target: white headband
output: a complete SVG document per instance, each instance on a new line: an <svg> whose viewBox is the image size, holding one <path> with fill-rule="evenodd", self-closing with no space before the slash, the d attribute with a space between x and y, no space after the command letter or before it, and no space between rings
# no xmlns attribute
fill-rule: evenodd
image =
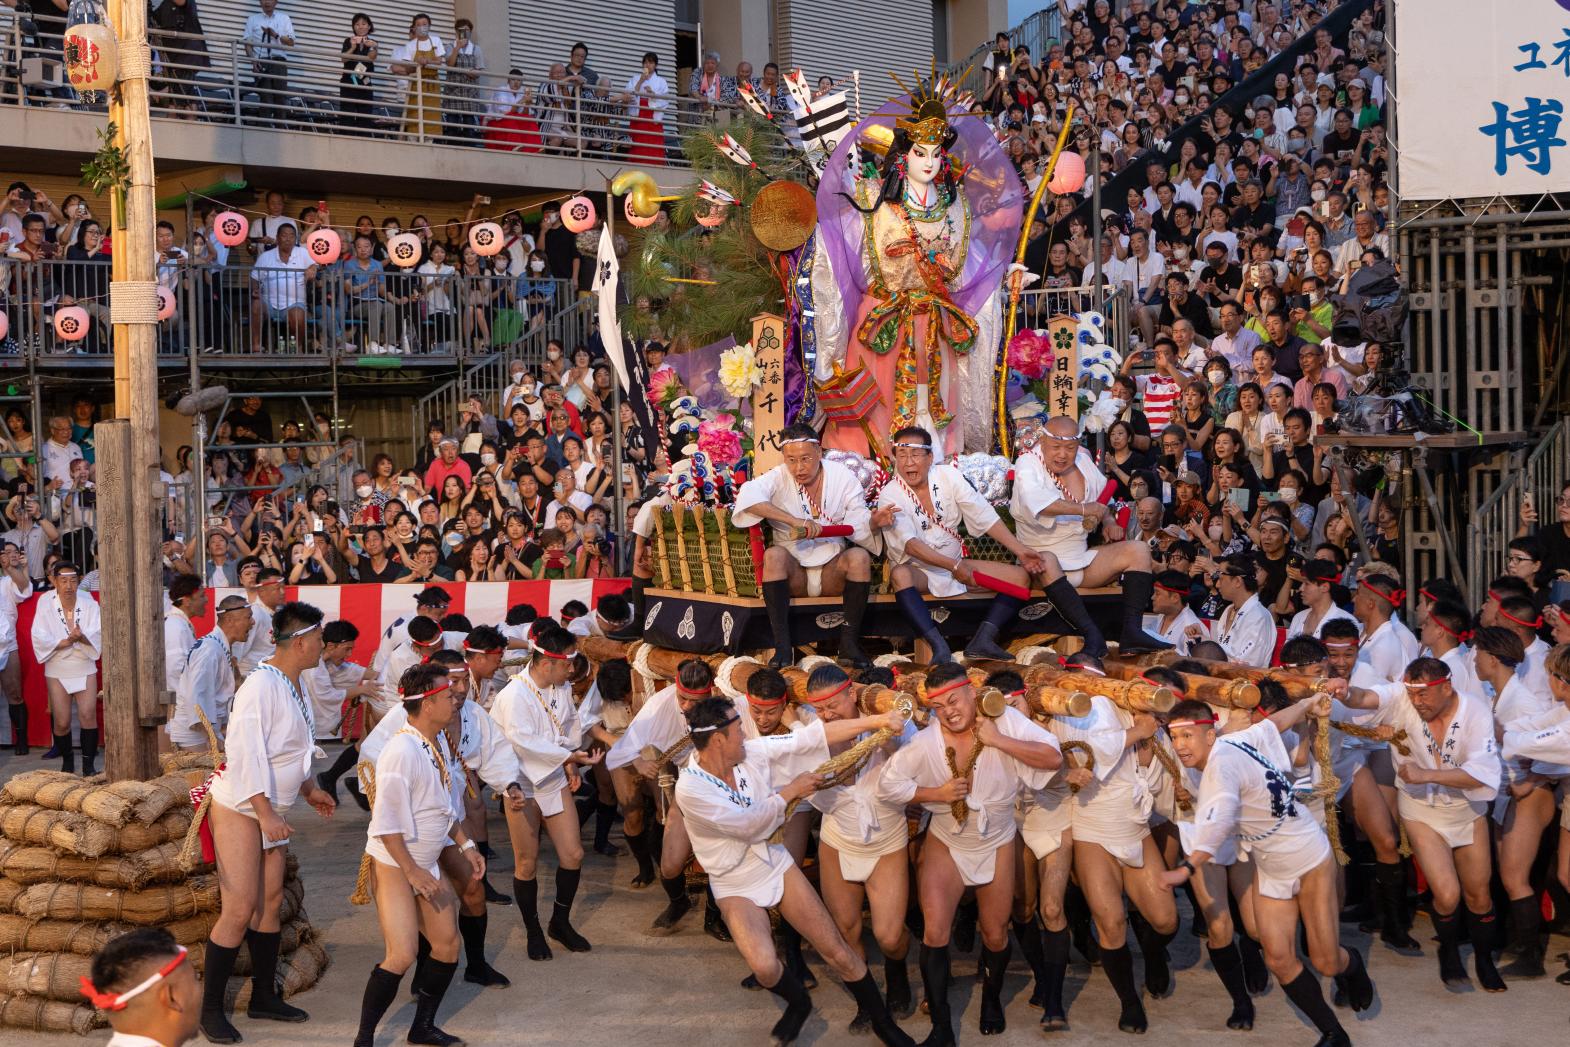
<svg viewBox="0 0 1570 1047"><path fill-rule="evenodd" d="M820 440L815 437L794 437L785 439L781 441L781 446L802 443L820 444Z"/></svg>

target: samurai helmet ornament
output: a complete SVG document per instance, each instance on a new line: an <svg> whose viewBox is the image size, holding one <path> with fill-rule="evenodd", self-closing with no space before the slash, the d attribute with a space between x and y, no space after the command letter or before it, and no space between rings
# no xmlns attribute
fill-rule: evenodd
<svg viewBox="0 0 1570 1047"><path fill-rule="evenodd" d="M894 74L889 74L909 96L908 115L897 117L895 123L897 129L904 132L913 144L943 145L950 135L949 108L955 93L954 82L938 75L934 62L926 79L922 78L918 70L914 72L916 87L913 91ZM963 75L957 79L963 81Z"/></svg>

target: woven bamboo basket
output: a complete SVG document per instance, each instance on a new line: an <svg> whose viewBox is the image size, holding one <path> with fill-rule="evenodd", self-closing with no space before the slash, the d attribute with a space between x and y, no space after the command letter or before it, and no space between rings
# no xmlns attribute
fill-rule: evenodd
<svg viewBox="0 0 1570 1047"><path fill-rule="evenodd" d="M737 528L729 522L729 509L698 506L680 506L659 510L655 518L656 535L650 551L659 587L719 595L750 598L759 596L753 530Z"/></svg>
<svg viewBox="0 0 1570 1047"><path fill-rule="evenodd" d="M11 1028L44 1032L67 1033L83 1036L108 1024L102 1014L86 1003L72 1004L29 996L15 996L0 994L0 1026Z"/></svg>
<svg viewBox="0 0 1570 1047"><path fill-rule="evenodd" d="M131 823L117 828L79 814L54 810L31 804L0 807L0 835L17 842L37 846L48 846L80 857L95 858L108 854L140 851L174 840L182 840L193 814L189 806L175 807L150 824Z"/></svg>
<svg viewBox="0 0 1570 1047"><path fill-rule="evenodd" d="M107 920L154 927L170 920L218 910L219 904L218 878L213 873L192 877L184 883L153 886L137 891L73 883L40 883L27 888L14 903L15 912L23 917L69 920Z"/></svg>
<svg viewBox="0 0 1570 1047"><path fill-rule="evenodd" d="M182 777L169 775L150 781L126 781L107 783L102 776L87 779L60 771L38 770L14 777L5 784L4 794L9 801L19 804L33 804L50 809L82 814L96 821L118 827L131 822L152 823L176 805L190 802L188 789Z"/></svg>
<svg viewBox="0 0 1570 1047"><path fill-rule="evenodd" d="M0 841L0 876L25 885L56 881L86 882L100 886L137 889L154 882L172 882L185 879L186 873L179 865L180 846L172 842L124 855L109 855L99 858L83 858L62 854L45 847L33 847L11 841Z"/></svg>

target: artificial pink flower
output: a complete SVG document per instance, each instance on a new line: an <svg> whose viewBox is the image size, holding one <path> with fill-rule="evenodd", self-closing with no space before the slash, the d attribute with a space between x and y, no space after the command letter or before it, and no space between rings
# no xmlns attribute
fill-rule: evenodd
<svg viewBox="0 0 1570 1047"><path fill-rule="evenodd" d="M741 454L741 437L727 425L721 425L717 419L701 423L699 428L698 447L716 464L733 464L739 461Z"/></svg>
<svg viewBox="0 0 1570 1047"><path fill-rule="evenodd" d="M661 368L650 377L648 391L651 402L663 407L669 400L679 394L680 382L673 368Z"/></svg>
<svg viewBox="0 0 1570 1047"><path fill-rule="evenodd" d="M1049 374L1055 362L1055 356L1048 338L1044 332L1031 329L1018 331L1008 344L1008 366L1029 380L1040 380Z"/></svg>

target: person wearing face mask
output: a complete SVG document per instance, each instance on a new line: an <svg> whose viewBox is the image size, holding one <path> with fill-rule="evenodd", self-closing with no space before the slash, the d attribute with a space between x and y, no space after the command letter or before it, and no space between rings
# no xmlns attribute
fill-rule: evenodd
<svg viewBox="0 0 1570 1047"><path fill-rule="evenodd" d="M411 19L407 41L396 49L391 59L390 72L406 77L406 96L403 132L413 138L421 139L441 133L441 79L440 66L448 51L441 38L432 31L429 17L420 12Z"/></svg>
<svg viewBox="0 0 1570 1047"><path fill-rule="evenodd" d="M505 414L510 415L512 406L523 402L525 395L533 393L536 384L526 365L520 360L514 360L509 367L510 381L501 394L499 404Z"/></svg>
<svg viewBox="0 0 1570 1047"><path fill-rule="evenodd" d="M446 133L451 137L472 139L477 137L480 118L485 108L478 84L485 62L482 50L473 40L474 26L468 18L458 18L455 23L456 42L444 55L445 73L443 115Z"/></svg>
<svg viewBox="0 0 1570 1047"><path fill-rule="evenodd" d="M548 271L548 261L545 251L534 251L518 277L515 286L516 297L523 304L532 324L542 323L555 298L558 285Z"/></svg>

